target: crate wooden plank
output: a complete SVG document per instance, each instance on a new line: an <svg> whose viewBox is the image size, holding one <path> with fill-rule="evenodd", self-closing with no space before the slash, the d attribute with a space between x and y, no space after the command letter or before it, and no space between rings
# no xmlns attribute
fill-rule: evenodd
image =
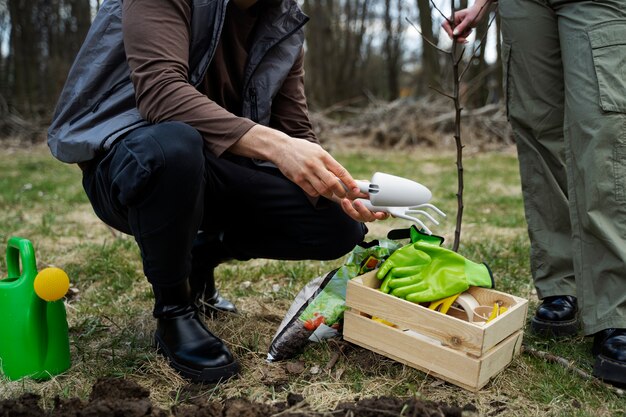
<svg viewBox="0 0 626 417"><path fill-rule="evenodd" d="M376 322L353 311L346 311L344 319L344 339L385 356L472 391L482 388L492 377L509 363L521 346L522 331L516 332L481 358L476 358L469 356L462 352L414 337L401 330Z"/></svg>
<svg viewBox="0 0 626 417"><path fill-rule="evenodd" d="M469 389L473 389L479 369L479 361L462 353L443 346L438 346L406 334L401 330L384 325L350 311L346 311L344 317L344 339L380 354L450 382L461 385Z"/></svg>
<svg viewBox="0 0 626 417"><path fill-rule="evenodd" d="M521 351L523 336L523 330L518 330L492 349L484 356L481 359L481 368L476 385L479 389L488 383L490 379L507 366Z"/></svg>

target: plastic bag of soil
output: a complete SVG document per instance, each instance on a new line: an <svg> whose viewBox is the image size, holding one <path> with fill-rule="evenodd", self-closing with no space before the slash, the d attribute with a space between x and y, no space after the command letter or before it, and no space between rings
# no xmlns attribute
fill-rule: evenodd
<svg viewBox="0 0 626 417"><path fill-rule="evenodd" d="M368 243L357 245L349 255L343 266L311 281L299 292L278 329L270 345L267 361L271 362L291 358L301 351L308 342L316 342L340 335L340 324L346 307L345 303L347 283L350 279L376 268L396 250L403 245L398 242L388 239L381 239Z"/></svg>

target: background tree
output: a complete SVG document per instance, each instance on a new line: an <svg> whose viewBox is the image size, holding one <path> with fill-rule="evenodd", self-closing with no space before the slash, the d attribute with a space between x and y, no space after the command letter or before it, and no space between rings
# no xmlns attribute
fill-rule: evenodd
<svg viewBox="0 0 626 417"><path fill-rule="evenodd" d="M437 88L446 83L451 75L444 56L436 50L411 41L407 34L406 18L410 16L418 23L422 33L436 44L446 41L439 38L441 15L435 11L430 0L299 0L311 20L305 27L306 45L306 79L308 99L313 110L341 107L347 105L364 107L372 102L379 106L387 100L394 100L411 90L415 99L426 98L432 93L431 87ZM0 0L0 137L14 132L1 127L6 114L17 115L27 124L26 119L31 119L40 123L29 123L43 128L51 115L68 71L102 0ZM470 108L493 102L500 98L501 75L499 62L487 62L486 48L480 48L466 77L468 82L461 86L463 105ZM487 45L491 52L495 45ZM401 142L413 143L413 139Z"/></svg>
<svg viewBox="0 0 626 417"><path fill-rule="evenodd" d="M48 117L54 106L57 96L74 57L78 50L91 23L91 8L89 0L1 0L0 5L0 40L9 47L1 54L2 76L0 80L0 93L9 108L25 117Z"/></svg>
<svg viewBox="0 0 626 417"><path fill-rule="evenodd" d="M439 86L441 82L440 75L441 71L440 66L440 55L436 49L423 44L421 51L421 66L420 75L417 82L415 91L418 96L426 93L430 93L429 87L435 86ZM438 43L438 32L433 31L433 16L430 0L416 0L420 28L424 37L432 40L435 44Z"/></svg>
<svg viewBox="0 0 626 417"><path fill-rule="evenodd" d="M405 25L404 24L405 20L403 17L405 10L402 0L396 0L395 3L391 0L384 0L384 29L385 27L383 56L386 64L387 86L387 99L394 100L398 98L400 94L400 80L402 68L402 44Z"/></svg>
<svg viewBox="0 0 626 417"><path fill-rule="evenodd" d="M10 76L8 85L10 94L7 100L9 104L27 114L33 114L35 102L31 97L37 93L38 88L37 83L40 55L38 48L37 7L37 0L8 0L8 8L11 25L10 31L9 52L7 60Z"/></svg>
<svg viewBox="0 0 626 417"><path fill-rule="evenodd" d="M309 74L307 78L308 97L314 104L324 107L362 95L364 75L372 50L371 22L374 16L371 10L372 0L304 0L304 10L311 18L306 30L306 40L307 44L306 65Z"/></svg>
<svg viewBox="0 0 626 417"><path fill-rule="evenodd" d="M2 53L2 46L6 44L9 40L10 22L10 18L8 9L7 0L0 0L0 96L2 91L6 91L6 87L9 81L8 58L7 54Z"/></svg>

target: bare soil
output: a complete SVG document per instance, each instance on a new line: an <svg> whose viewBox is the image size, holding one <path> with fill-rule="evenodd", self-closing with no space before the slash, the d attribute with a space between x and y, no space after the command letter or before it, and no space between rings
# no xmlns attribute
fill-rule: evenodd
<svg viewBox="0 0 626 417"><path fill-rule="evenodd" d="M236 398L219 401L198 398L173 406L169 411L153 406L149 391L131 380L107 378L98 380L94 385L90 396L87 402L77 398L64 399L56 397L50 409L42 409L41 398L35 394L25 394L19 398L0 401L0 417L40 417L44 416L67 417L105 417L113 416L136 417L163 417L172 416L189 417L193 416L206 417L252 417L279 416L288 417L302 416L318 417L333 416L370 417L393 416L431 416L446 417L474 415L477 408L470 403L462 407L419 400L414 398L404 399L393 397L366 398L353 402L339 404L334 410L325 412L311 410L300 394L289 394L286 402L273 404L254 403L242 398Z"/></svg>

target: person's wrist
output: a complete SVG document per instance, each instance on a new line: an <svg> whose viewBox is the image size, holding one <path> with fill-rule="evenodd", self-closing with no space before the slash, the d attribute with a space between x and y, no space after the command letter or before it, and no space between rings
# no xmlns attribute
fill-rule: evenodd
<svg viewBox="0 0 626 417"><path fill-rule="evenodd" d="M277 164L282 160L289 156L289 145L291 142L291 138L286 134L280 131L266 127L266 131L264 137L262 145L264 149L264 159Z"/></svg>
<svg viewBox="0 0 626 417"><path fill-rule="evenodd" d="M238 141L233 150L236 153L245 156L259 159L269 161L274 163L281 158L281 153L285 151L286 145L289 138L286 134L277 130L261 125L255 125Z"/></svg>
<svg viewBox="0 0 626 417"><path fill-rule="evenodd" d="M488 15L490 11L493 10L494 6L497 6L498 2L498 0L485 0L482 9L481 16L482 18L485 14L486 12Z"/></svg>
<svg viewBox="0 0 626 417"><path fill-rule="evenodd" d="M478 6L480 8L484 6L484 7L488 7L495 1L493 0L478 0L474 3L474 7Z"/></svg>

